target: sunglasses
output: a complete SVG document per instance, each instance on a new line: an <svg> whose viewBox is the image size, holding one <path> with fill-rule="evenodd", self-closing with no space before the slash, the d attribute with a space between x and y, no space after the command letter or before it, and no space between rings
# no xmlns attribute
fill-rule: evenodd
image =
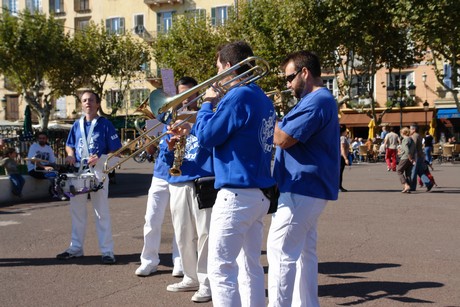
<svg viewBox="0 0 460 307"><path fill-rule="evenodd" d="M302 70L304 68L299 69L298 71L291 74L285 77L285 80L290 83L294 80L299 73L303 71Z"/></svg>

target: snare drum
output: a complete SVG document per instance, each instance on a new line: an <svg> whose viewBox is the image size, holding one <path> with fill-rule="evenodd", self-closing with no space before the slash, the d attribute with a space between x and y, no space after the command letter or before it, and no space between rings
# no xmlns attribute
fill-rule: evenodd
<svg viewBox="0 0 460 307"><path fill-rule="evenodd" d="M60 181L59 187L60 186L64 194L69 197L74 197L75 195L87 193L98 190L99 183L97 179L93 173L88 172L83 174L73 173L63 174L59 175Z"/></svg>

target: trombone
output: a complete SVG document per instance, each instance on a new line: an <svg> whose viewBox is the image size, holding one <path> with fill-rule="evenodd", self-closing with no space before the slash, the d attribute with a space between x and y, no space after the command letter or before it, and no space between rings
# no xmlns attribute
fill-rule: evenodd
<svg viewBox="0 0 460 307"><path fill-rule="evenodd" d="M285 94L289 94L287 93L293 94L293 91L291 89L279 90L276 89L271 91L265 92L266 96L270 97Z"/></svg>
<svg viewBox="0 0 460 307"><path fill-rule="evenodd" d="M151 145L158 144L162 138L169 133L165 132L160 135L152 138L148 134L162 124L179 119L181 120L173 126L179 127L194 117L197 112L180 112L186 109L186 107L201 98L204 94L199 95L184 106L180 108L177 107L186 99L212 86L221 96L233 88L242 85L246 85L256 81L268 74L269 70L268 62L261 58L253 56L242 61L223 71L219 74L201 83L190 89L172 97L168 98L162 90L158 89L151 92L149 96L150 114L145 115L145 106L139 111L143 112L146 117L152 116L157 118L161 122L145 131L142 131L139 136L116 151L110 154L104 164L104 173L109 173L116 168ZM120 159L109 167L109 161L118 157L121 153L144 138L149 140L128 156ZM244 67L249 69L237 75L236 71ZM232 78L222 83L223 80L231 75L235 75ZM232 85L236 80L238 82ZM146 104L145 100L142 105Z"/></svg>

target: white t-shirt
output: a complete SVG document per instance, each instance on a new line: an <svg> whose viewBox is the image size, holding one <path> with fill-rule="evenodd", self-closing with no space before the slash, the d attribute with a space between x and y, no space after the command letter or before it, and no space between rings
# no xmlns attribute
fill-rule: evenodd
<svg viewBox="0 0 460 307"><path fill-rule="evenodd" d="M55 162L56 161L53 150L49 145L41 146L37 143L33 143L29 149L28 155L28 159L35 158L48 161L48 163L43 162L39 162L43 165L48 165ZM32 163L28 161L27 163L28 171L32 171L36 166Z"/></svg>

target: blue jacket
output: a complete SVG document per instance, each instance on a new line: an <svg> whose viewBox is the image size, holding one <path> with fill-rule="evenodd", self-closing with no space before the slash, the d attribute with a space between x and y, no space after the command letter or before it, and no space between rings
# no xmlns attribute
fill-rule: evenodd
<svg viewBox="0 0 460 307"><path fill-rule="evenodd" d="M242 188L266 188L274 185L275 181L272 177L270 172L272 153L274 126L276 116L272 102L256 84L245 85L231 89L220 101L214 113L210 103L204 104L198 113L195 125L199 144L204 147L214 150L214 155L215 188L227 187Z"/></svg>
<svg viewBox="0 0 460 307"><path fill-rule="evenodd" d="M199 178L204 177L214 176L213 168L212 153L210 150L200 146L195 135L195 124L192 128L191 133L187 136L185 152L182 165L180 169L182 173L180 176L169 176L167 180L170 183L177 183L189 181ZM162 158L166 165L168 165L168 170L173 165L174 157L174 150L169 151L167 146L162 148L163 153Z"/></svg>

